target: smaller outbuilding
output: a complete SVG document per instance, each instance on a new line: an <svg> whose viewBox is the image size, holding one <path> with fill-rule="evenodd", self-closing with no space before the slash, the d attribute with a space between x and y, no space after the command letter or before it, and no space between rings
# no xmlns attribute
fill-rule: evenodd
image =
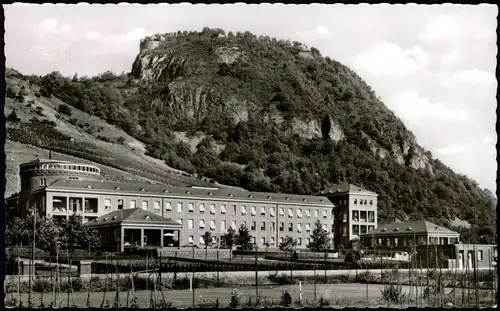
<svg viewBox="0 0 500 311"><path fill-rule="evenodd" d="M460 241L460 234L443 227L424 220L417 220L419 221L405 222L397 222L381 225L376 229L366 234L360 235L363 246L368 247L396 248L400 247L405 248L413 245L417 246L426 245L449 245L458 244Z"/></svg>
<svg viewBox="0 0 500 311"><path fill-rule="evenodd" d="M414 258L414 262L424 267L445 268L450 268L455 267L459 269L488 268L490 269L496 265L497 255L497 249L496 245L477 244L462 244L460 241L460 234L446 228L424 220L408 222L397 222L381 225L376 229L369 233L360 235L361 240L364 251L382 254L391 254L392 258L397 260Z"/></svg>
<svg viewBox="0 0 500 311"><path fill-rule="evenodd" d="M126 248L145 247L157 248L170 247L179 247L180 233L182 229L182 225L170 219L165 218L156 214L139 208L132 209L118 210L104 215L86 223L85 225L96 230L100 233L103 242L102 249L111 250L116 250L119 248L119 252L124 252Z"/></svg>

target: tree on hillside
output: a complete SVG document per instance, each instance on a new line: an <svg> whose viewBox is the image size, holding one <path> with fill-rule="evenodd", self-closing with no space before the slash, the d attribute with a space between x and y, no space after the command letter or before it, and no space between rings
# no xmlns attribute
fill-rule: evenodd
<svg viewBox="0 0 500 311"><path fill-rule="evenodd" d="M12 122L16 123L20 121L20 119L17 114L16 110L14 110L16 109L12 110L10 114L7 116L6 121L11 122Z"/></svg>
<svg viewBox="0 0 500 311"><path fill-rule="evenodd" d="M61 114L68 115L66 116L71 116L72 112L71 114L71 108L66 104L60 104L58 107L58 112Z"/></svg>
<svg viewBox="0 0 500 311"><path fill-rule="evenodd" d="M246 226L242 225L241 225L235 239L236 243L236 245L240 245L241 249L241 260L243 257L243 251L246 250L251 250L253 247L253 243L252 245L251 240L252 236L250 235L249 230Z"/></svg>
<svg viewBox="0 0 500 311"><path fill-rule="evenodd" d="M330 238L327 230L323 229L322 225L319 219L315 223L315 227L311 235L310 234L311 240L311 242L307 246L311 251L316 252L322 252L326 250L331 248L331 238Z"/></svg>
<svg viewBox="0 0 500 311"><path fill-rule="evenodd" d="M9 87L6 88L6 92L5 94L7 98L16 98L17 96L16 92L11 88Z"/></svg>
<svg viewBox="0 0 500 311"><path fill-rule="evenodd" d="M283 241L283 242L279 244L279 248L280 250L285 252L285 260L286 258L288 253L292 253L291 254L295 251L297 244L297 240L289 236L286 236Z"/></svg>
<svg viewBox="0 0 500 311"><path fill-rule="evenodd" d="M206 231L202 237L203 241L204 241L205 249L205 259L207 259L208 249L212 244L213 242L213 237L211 233L212 232Z"/></svg>

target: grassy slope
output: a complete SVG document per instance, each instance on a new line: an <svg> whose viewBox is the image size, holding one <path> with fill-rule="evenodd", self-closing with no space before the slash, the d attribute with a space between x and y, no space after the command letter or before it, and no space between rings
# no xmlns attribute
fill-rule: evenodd
<svg viewBox="0 0 500 311"><path fill-rule="evenodd" d="M56 98L39 98L34 95L38 88L29 86L27 82L9 76L6 80L9 86L17 92L23 85L28 93L23 103L7 97L4 112L6 116L14 109L22 122L29 122L30 118L36 116L40 119L45 119L56 122L57 130L75 139L75 143L80 143L100 151L103 156L116 161L123 171L114 168L104 167L99 163L93 163L102 167L104 177L111 180L131 180L167 183L174 185L194 184L199 185L209 185L209 183L200 180L195 177L184 172L167 166L164 162L146 155L144 144L117 128L96 117L71 107L72 115L57 119L57 107L64 103ZM7 181L5 193L6 197L19 190L19 181L18 168L19 164L39 158L48 158L49 151L43 149L7 140L5 145L6 159L6 177ZM52 156L56 159L77 161L88 163L92 162L76 157L53 152ZM121 144L99 140L96 136L102 136L113 139L120 137L125 138L125 143ZM41 107L43 116L39 115L35 112L35 107ZM72 124L69 119L76 119L78 123ZM27 107L28 101L34 101L31 107ZM84 125L81 129L79 124Z"/></svg>

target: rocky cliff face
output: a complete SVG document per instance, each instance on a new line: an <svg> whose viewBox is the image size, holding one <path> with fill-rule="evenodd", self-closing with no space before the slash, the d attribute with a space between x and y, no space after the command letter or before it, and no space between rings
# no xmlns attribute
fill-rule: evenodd
<svg viewBox="0 0 500 311"><path fill-rule="evenodd" d="M295 117L285 122L283 115L280 111L269 112L259 103L254 102L237 94L225 97L220 85L214 85L211 80L187 79L185 78L195 76L200 67L207 66L207 62L170 46L143 52L136 59L132 67L131 74L136 78L146 83L151 82L164 81L166 91L152 100L152 107L159 109L179 120L190 120L196 123L200 123L208 116L222 116L234 125L253 119L279 124L286 123L291 133L295 133L306 139L326 137L337 143L345 138L344 129L332 116L327 116L331 124L327 134L323 133L322 125L325 115L319 115L314 118L305 118ZM384 159L391 157L401 165L406 165L416 169L425 169L432 172L431 162L421 147L419 147L413 137L403 142L402 146L393 143L390 149L384 148L362 131L363 138L367 141L374 156ZM225 44L213 48L212 58L215 63L230 65L240 62L245 63L251 60L247 53L237 46L229 46ZM303 57L300 51L299 56Z"/></svg>

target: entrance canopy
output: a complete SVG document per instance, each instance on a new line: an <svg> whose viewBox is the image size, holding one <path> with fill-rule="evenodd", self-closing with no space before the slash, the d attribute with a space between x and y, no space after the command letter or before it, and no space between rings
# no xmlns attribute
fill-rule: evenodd
<svg viewBox="0 0 500 311"><path fill-rule="evenodd" d="M86 223L87 226L92 227L106 226L120 224L149 225L160 225L178 229L182 228L182 225L170 219L165 218L149 211L138 208L133 209L127 209L114 211L104 215Z"/></svg>

